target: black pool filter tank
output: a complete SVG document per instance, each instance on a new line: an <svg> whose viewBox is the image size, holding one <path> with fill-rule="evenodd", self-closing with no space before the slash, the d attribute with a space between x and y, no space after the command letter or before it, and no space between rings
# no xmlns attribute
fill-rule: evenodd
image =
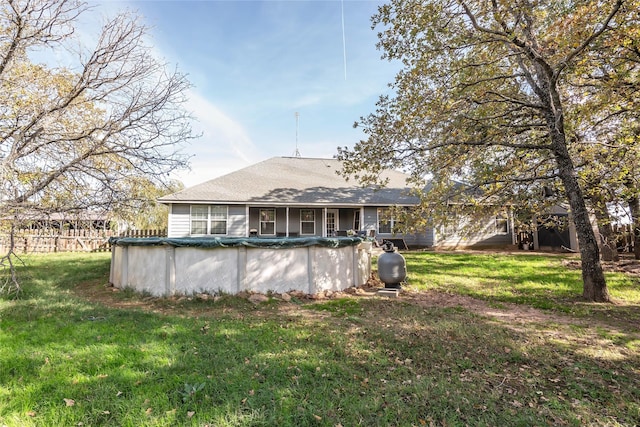
<svg viewBox="0 0 640 427"><path fill-rule="evenodd" d="M385 284L385 288L398 289L402 288L400 284L406 279L406 263L404 257L397 252L392 242L387 241L382 245L383 253L378 258L377 267L378 265L378 274L381 281Z"/></svg>

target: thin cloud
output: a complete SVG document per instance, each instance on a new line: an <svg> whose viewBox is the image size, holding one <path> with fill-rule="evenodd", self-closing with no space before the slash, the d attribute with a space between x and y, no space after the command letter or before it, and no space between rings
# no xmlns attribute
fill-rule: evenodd
<svg viewBox="0 0 640 427"><path fill-rule="evenodd" d="M243 127L220 109L200 94L192 90L188 94L188 100L185 106L193 115L196 120L193 124L194 132L203 134L200 138L190 143L188 150L193 153L197 153L191 160L191 170L180 174L176 177L188 186L205 181L253 163L260 158L258 154L260 150L253 142Z"/></svg>
<svg viewBox="0 0 640 427"><path fill-rule="evenodd" d="M203 136L189 143L183 151L192 155L191 171L178 176L188 187L272 156L291 155L298 144L303 155L331 157L339 146L352 145L362 137L361 132L352 128L353 122L373 110L379 95L386 92L398 66L382 60L375 46L377 40L369 19L384 0L331 2L325 1L106 1L89 0L96 11L113 13L125 9L138 9L151 31L149 44L155 55L185 72L195 87L189 94L187 108L197 118L192 127ZM348 76L344 76L344 62L348 60ZM296 123L294 112L300 112L299 128Z"/></svg>

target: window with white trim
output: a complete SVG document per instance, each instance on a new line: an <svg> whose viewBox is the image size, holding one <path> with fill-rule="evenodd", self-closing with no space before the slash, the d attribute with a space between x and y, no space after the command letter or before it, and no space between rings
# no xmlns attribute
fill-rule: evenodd
<svg viewBox="0 0 640 427"><path fill-rule="evenodd" d="M506 215L504 214L498 214L495 218L495 230L496 234L507 234L509 231L508 223L508 219Z"/></svg>
<svg viewBox="0 0 640 427"><path fill-rule="evenodd" d="M196 205L198 206L191 206L191 227L190 227L192 235L202 235L207 234L208 214L208 206Z"/></svg>
<svg viewBox="0 0 640 427"><path fill-rule="evenodd" d="M190 235L227 235L228 211L228 206L192 205L190 217L191 223L190 229L191 231Z"/></svg>
<svg viewBox="0 0 640 427"><path fill-rule="evenodd" d="M354 215L353 230L356 231L356 232L360 230L360 210L356 210L354 211Z"/></svg>
<svg viewBox="0 0 640 427"><path fill-rule="evenodd" d="M227 235L227 223L228 211L227 206L210 206L210 234L217 235Z"/></svg>
<svg viewBox="0 0 640 427"><path fill-rule="evenodd" d="M300 214L300 234L305 235L315 235L315 209L301 209Z"/></svg>
<svg viewBox="0 0 640 427"><path fill-rule="evenodd" d="M377 213L378 233L393 233L394 219L391 213L391 210L387 208L378 208Z"/></svg>
<svg viewBox="0 0 640 427"><path fill-rule="evenodd" d="M275 235L276 214L275 209L260 209L260 235Z"/></svg>

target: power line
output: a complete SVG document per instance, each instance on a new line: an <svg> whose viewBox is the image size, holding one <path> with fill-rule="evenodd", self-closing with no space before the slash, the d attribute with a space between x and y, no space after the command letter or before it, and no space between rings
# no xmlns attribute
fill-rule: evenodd
<svg viewBox="0 0 640 427"><path fill-rule="evenodd" d="M341 0L341 12L342 30L343 52L344 74L344 78L346 82L347 79L347 67L346 46L345 28L344 13L344 0Z"/></svg>

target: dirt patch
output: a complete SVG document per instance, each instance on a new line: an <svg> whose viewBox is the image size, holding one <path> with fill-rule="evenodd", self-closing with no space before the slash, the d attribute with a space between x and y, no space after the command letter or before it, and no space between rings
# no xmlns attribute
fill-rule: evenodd
<svg viewBox="0 0 640 427"><path fill-rule="evenodd" d="M639 325L633 325L623 319L610 318L606 321L591 319L582 319L566 314L542 310L523 305L502 302L494 303L467 296L433 290L417 292L403 291L399 295L396 300L418 305L425 308L460 308L470 312L493 320L509 327L520 330L533 324L551 324L561 326L582 326L586 328L599 328L634 336L640 339ZM129 296L120 295L122 291L114 287L91 283L78 285L76 292L79 296L108 307L126 309L136 309L169 315L194 316L210 313L213 306L209 304L197 305L181 303L197 300L216 302L218 297L206 295L188 297L182 296L166 298ZM384 285L373 277L364 287L350 288L346 292L332 293L328 296L296 294L295 301L283 301L279 295L274 296L277 302L272 308L284 314L295 315L315 313L309 310L303 310L300 305L340 298L380 298L376 292ZM223 312L240 311L235 308L225 308ZM260 315L260 310L254 310L251 315ZM250 302L249 295L245 295L247 303L251 307Z"/></svg>
<svg viewBox="0 0 640 427"><path fill-rule="evenodd" d="M451 293L432 290L417 292L401 292L399 299L416 304L426 308L461 308L476 314L511 323L546 323L550 322L566 324L570 323L574 324L577 322L575 318L558 314L548 312L523 305L507 303L492 304L490 302L468 296ZM367 285L370 290L374 291L379 287L385 286L381 283L371 279Z"/></svg>
<svg viewBox="0 0 640 427"><path fill-rule="evenodd" d="M467 296L433 290L417 292L403 291L398 295L398 300L428 308L460 308L516 329L533 324L552 324L566 326L582 326L586 328L599 328L640 338L640 324L634 324L622 311L619 315L609 312L598 318L579 318L566 314L538 309L528 306L502 302L496 303ZM171 315L190 316L205 314L211 311L215 305L205 304L201 306L182 303L186 301L199 300L215 302L220 298L205 294L191 297L182 296L165 298L130 296L122 295L123 291L111 286L91 282L78 285L75 290L79 296L108 307L128 309L139 309L151 312ZM274 295L278 301L274 308L282 313L297 314L310 311L301 309L301 304L309 304L323 300L349 297L354 298L380 298L376 292L385 285L373 275L365 287L351 288L343 292L314 295L307 295L300 293L292 293L294 301L290 301L291 295L285 297ZM640 261L623 257L618 263L606 262L602 267L607 271L621 272L634 277L640 277ZM580 269L580 259L569 258L564 261L564 265L568 268ZM607 311L608 305L582 302L576 299L575 305L588 304L595 310ZM251 293L243 296L250 302ZM234 307L225 310L225 312L234 311ZM252 315L257 315L260 310L255 310ZM640 310L637 306L633 310Z"/></svg>
<svg viewBox="0 0 640 427"><path fill-rule="evenodd" d="M628 257L622 257L618 262L602 262L603 269L606 271L617 272L627 274L634 277L640 277L640 260L636 260ZM581 267L580 260L572 259L568 259L563 262L564 267L579 270Z"/></svg>
<svg viewBox="0 0 640 427"><path fill-rule="evenodd" d="M152 297L144 298L126 298L119 295L123 291L112 286L94 282L88 282L77 285L73 291L79 296L88 300L111 308L126 309L139 309L152 312L166 312L157 308L157 302L161 299ZM167 314L170 314L171 310L166 310Z"/></svg>
<svg viewBox="0 0 640 427"><path fill-rule="evenodd" d="M405 294L402 298L408 301L411 301L424 307L454 307L461 308L476 314L513 324L547 323L568 324L575 324L579 322L575 317L567 316L548 312L527 306L507 303L492 304L486 301L471 297L435 291L425 291L425 292Z"/></svg>

